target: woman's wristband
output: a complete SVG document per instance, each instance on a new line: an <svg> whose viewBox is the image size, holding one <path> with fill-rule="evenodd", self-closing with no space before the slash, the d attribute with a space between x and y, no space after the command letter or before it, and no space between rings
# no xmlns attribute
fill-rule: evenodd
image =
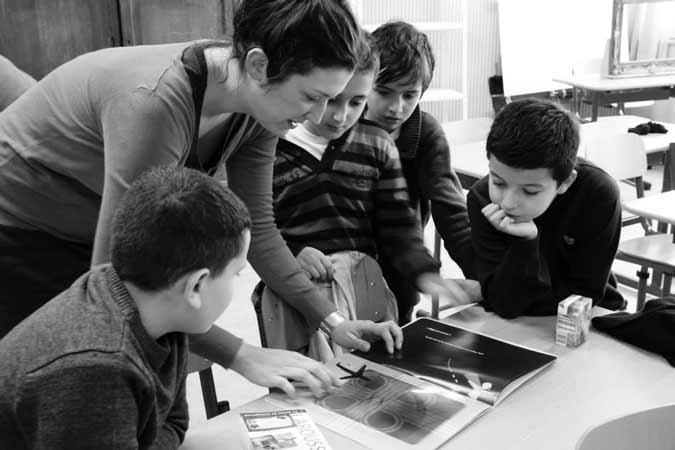
<svg viewBox="0 0 675 450"><path fill-rule="evenodd" d="M347 320L339 311L334 311L323 319L319 326L319 329L325 332L330 336L336 327Z"/></svg>

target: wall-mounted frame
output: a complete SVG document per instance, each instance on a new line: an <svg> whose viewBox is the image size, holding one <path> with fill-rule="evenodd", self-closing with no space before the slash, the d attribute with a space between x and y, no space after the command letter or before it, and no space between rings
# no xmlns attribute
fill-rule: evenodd
<svg viewBox="0 0 675 450"><path fill-rule="evenodd" d="M612 20L612 32L610 42L609 69L608 73L609 77L626 77L658 75L675 73L675 31L666 43L665 56L663 50L664 46L661 39L656 43L658 50L645 57L634 50L640 38L640 26L629 31L626 26L627 22L633 19L629 13L638 13L640 8L649 8L645 5L652 5L652 16L665 20L664 24L675 23L673 16L665 15L657 16L657 7L675 8L675 0L614 0ZM642 32L654 34L654 29L642 23Z"/></svg>

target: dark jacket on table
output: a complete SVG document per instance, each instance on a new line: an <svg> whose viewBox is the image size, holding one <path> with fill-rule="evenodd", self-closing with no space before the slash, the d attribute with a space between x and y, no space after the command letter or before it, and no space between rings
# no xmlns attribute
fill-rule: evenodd
<svg viewBox="0 0 675 450"><path fill-rule="evenodd" d="M606 295L618 295L616 290L608 286L609 273L618 247L621 228L621 207L618 188L614 180L602 170L581 160L577 165L578 177L566 193L557 196L546 211L534 221L539 231L537 238L528 240L508 235L495 229L481 213L481 209L489 203L489 181L487 176L476 183L469 192L468 203L476 262L476 268L481 285L485 309L506 318L511 318L522 315L556 315L558 302L572 294L577 294L592 298L594 304L601 302Z"/></svg>
<svg viewBox="0 0 675 450"><path fill-rule="evenodd" d="M112 266L97 266L81 277L67 290L46 304L22 322L0 341L0 440L2 448L17 450L32 448L64 449L147 449L168 450L178 448L188 427L188 414L185 392L188 342L186 334L170 333L155 341L143 326L136 306Z"/></svg>

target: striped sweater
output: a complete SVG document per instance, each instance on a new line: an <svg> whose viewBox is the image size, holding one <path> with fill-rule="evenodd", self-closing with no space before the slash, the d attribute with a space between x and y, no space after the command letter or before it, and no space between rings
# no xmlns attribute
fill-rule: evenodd
<svg viewBox="0 0 675 450"><path fill-rule="evenodd" d="M370 255L379 260L386 259L414 282L421 273L438 272L440 265L425 249L419 220L411 206L396 147L389 135L372 122L362 119L338 139L331 141L320 161L299 146L283 139L279 139L275 161L273 186L275 219L289 247L296 255L306 246L313 247L327 254L345 250L356 250Z"/></svg>

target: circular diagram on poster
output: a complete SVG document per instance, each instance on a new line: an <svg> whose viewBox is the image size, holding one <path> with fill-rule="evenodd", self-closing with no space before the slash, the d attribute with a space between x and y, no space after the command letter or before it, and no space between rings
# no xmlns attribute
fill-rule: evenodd
<svg viewBox="0 0 675 450"><path fill-rule="evenodd" d="M373 428L383 432L390 433L399 429L400 429L403 423L402 419L396 415L385 411L376 411L365 417L365 423Z"/></svg>

